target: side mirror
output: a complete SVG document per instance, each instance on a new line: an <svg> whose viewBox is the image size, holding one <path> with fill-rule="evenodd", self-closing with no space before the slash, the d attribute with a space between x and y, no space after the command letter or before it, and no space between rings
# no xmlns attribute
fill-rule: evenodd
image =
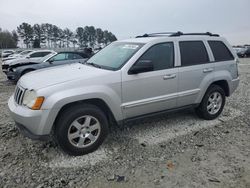
<svg viewBox="0 0 250 188"><path fill-rule="evenodd" d="M51 64L52 64L53 60L54 62L53 58L52 58L47 61Z"/></svg>
<svg viewBox="0 0 250 188"><path fill-rule="evenodd" d="M30 59L30 56L25 57L28 59Z"/></svg>
<svg viewBox="0 0 250 188"><path fill-rule="evenodd" d="M153 62L150 60L140 60L134 64L130 69L128 72L129 75L133 74L137 74L139 73L153 71L154 69Z"/></svg>

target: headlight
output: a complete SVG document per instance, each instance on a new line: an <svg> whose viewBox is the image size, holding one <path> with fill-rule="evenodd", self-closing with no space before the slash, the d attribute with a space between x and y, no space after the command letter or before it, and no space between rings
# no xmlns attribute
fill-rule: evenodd
<svg viewBox="0 0 250 188"><path fill-rule="evenodd" d="M39 110L41 107L44 100L44 97L37 97L37 95L35 91L33 90L26 90L23 98L23 105L28 107L34 110Z"/></svg>

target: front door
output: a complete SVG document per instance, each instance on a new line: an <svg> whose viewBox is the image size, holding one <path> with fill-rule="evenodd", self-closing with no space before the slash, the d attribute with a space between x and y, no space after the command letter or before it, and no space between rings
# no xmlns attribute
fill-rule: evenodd
<svg viewBox="0 0 250 188"><path fill-rule="evenodd" d="M148 72L143 72L136 74L128 74L128 72L123 72L122 77L122 107L124 118L129 118L146 114L152 113L169 109L176 107L177 97L178 70L179 69L174 67L175 64L174 59L175 54L174 51L174 44L170 42L163 43L157 44L149 48L137 61L133 66L138 62L152 62L153 66L153 70Z"/></svg>

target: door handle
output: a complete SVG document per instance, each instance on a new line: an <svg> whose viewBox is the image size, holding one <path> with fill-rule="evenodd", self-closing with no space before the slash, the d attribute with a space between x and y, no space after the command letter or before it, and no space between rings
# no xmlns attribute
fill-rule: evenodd
<svg viewBox="0 0 250 188"><path fill-rule="evenodd" d="M176 74L171 74L163 76L164 81L165 80L170 79L172 79L176 78Z"/></svg>
<svg viewBox="0 0 250 188"><path fill-rule="evenodd" d="M202 71L205 73L211 72L215 69L211 68L206 68Z"/></svg>

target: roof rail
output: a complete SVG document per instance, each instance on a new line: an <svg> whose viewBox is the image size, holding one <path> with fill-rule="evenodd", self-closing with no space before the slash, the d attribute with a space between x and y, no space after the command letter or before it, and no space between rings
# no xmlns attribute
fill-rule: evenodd
<svg viewBox="0 0 250 188"><path fill-rule="evenodd" d="M218 37L221 35L210 33L211 32L201 33L184 33L180 31L176 32L163 32L157 33L145 34L140 36L136 36L136 38L147 37L157 37L162 36L175 37L187 35L202 35L211 36Z"/></svg>
<svg viewBox="0 0 250 188"><path fill-rule="evenodd" d="M180 36L187 35L202 35L213 36L217 37L221 36L218 34L214 34L210 32L202 33L183 33L179 31L175 33L174 33L171 35L169 36L172 37Z"/></svg>
<svg viewBox="0 0 250 188"><path fill-rule="evenodd" d="M169 36L175 33L176 32L161 32L157 33L154 33L146 34L138 36L135 37L137 38L146 37L150 37L165 36Z"/></svg>

